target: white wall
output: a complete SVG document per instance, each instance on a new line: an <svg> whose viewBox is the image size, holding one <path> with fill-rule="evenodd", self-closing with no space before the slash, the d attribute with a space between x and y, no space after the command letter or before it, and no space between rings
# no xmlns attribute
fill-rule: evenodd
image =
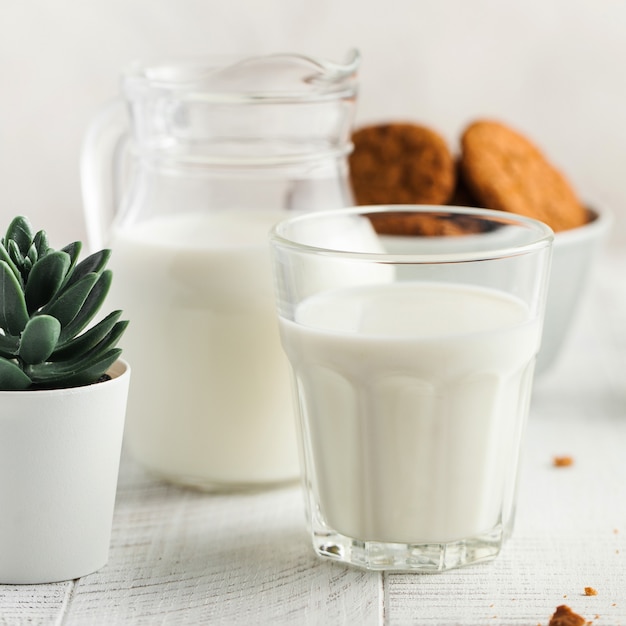
<svg viewBox="0 0 626 626"><path fill-rule="evenodd" d="M479 116L496 116L527 133L570 178L582 195L592 203L611 205L617 219L612 243L626 242L626 122L626 79L626 1L616 0L351 0L24 0L2 3L0 31L0 231L16 212L28 214L37 227L45 227L56 245L84 236L78 164L81 140L87 126L101 104L117 94L119 70L136 58L239 52L253 53L283 51L303 52L341 60L350 47L359 47L363 56L358 123L403 118L431 125L454 142L465 123Z"/></svg>

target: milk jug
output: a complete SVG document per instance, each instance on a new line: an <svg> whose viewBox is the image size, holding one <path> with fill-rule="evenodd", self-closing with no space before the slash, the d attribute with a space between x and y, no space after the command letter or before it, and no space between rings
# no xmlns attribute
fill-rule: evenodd
<svg viewBox="0 0 626 626"><path fill-rule="evenodd" d="M272 225L290 212L339 208L353 203L346 173L356 98L359 53L351 52L345 63L334 63L296 54L281 54L235 59L198 59L132 66L122 77L122 97L105 108L88 128L81 160L81 176L89 247L110 247L113 252L110 264L115 276L109 297L131 322L125 336L124 353L134 369L124 441L131 455L147 469L169 481L209 490L247 489L283 483L298 478L299 464L287 362L279 343L267 234Z"/></svg>

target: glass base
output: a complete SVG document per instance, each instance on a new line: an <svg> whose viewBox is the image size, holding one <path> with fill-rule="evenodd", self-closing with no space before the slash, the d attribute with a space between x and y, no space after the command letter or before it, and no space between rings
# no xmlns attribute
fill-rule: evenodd
<svg viewBox="0 0 626 626"><path fill-rule="evenodd" d="M389 543L353 539L335 532L324 531L314 532L312 538L315 551L320 557L330 559L367 570L435 573L492 560L498 555L501 550L505 536L502 526L499 525L490 532L454 542L425 544Z"/></svg>

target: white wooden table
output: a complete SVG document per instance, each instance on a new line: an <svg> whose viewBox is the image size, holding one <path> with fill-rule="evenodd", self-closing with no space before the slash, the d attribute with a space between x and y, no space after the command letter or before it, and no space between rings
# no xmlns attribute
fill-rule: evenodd
<svg viewBox="0 0 626 626"><path fill-rule="evenodd" d="M262 493L239 495L212 495L185 490L156 481L123 455L109 564L97 573L71 582L37 586L0 586L0 624L253 624L311 624L546 625L557 605L566 604L596 625L626 624L626 255L613 251L604 253L559 364L536 384L527 435L515 534L497 561L446 573L425 575L369 573L318 560L312 553L305 531L302 501L298 486ZM571 467L554 467L553 457L568 455L575 461ZM585 596L585 587L593 587L598 595Z"/></svg>

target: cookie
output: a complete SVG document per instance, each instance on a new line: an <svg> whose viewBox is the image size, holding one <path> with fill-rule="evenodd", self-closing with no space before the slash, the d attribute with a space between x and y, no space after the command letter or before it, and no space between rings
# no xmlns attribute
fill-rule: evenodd
<svg viewBox="0 0 626 626"><path fill-rule="evenodd" d="M416 237L459 236L483 232L487 225L479 219L475 219L470 215L456 215L452 214L428 212L390 211L382 213L374 213L367 215L375 230L378 234L387 235Z"/></svg>
<svg viewBox="0 0 626 626"><path fill-rule="evenodd" d="M426 127L410 123L389 123L367 126L354 132L352 138L354 149L349 158L350 178L356 203L360 205L415 204L445 204L450 198L455 187L455 162L446 141L436 132Z"/></svg>
<svg viewBox="0 0 626 626"><path fill-rule="evenodd" d="M435 236L456 236L466 234L462 224L458 224L455 220L428 213L392 212L368 214L368 216L376 232L385 235L430 237Z"/></svg>
<svg viewBox="0 0 626 626"><path fill-rule="evenodd" d="M547 224L556 232L581 226L587 222L588 214L563 174L551 164L534 144L521 134L499 122L481 119L469 125L464 131L461 138L461 170L463 178L471 193L483 207L506 211L538 219Z"/></svg>

